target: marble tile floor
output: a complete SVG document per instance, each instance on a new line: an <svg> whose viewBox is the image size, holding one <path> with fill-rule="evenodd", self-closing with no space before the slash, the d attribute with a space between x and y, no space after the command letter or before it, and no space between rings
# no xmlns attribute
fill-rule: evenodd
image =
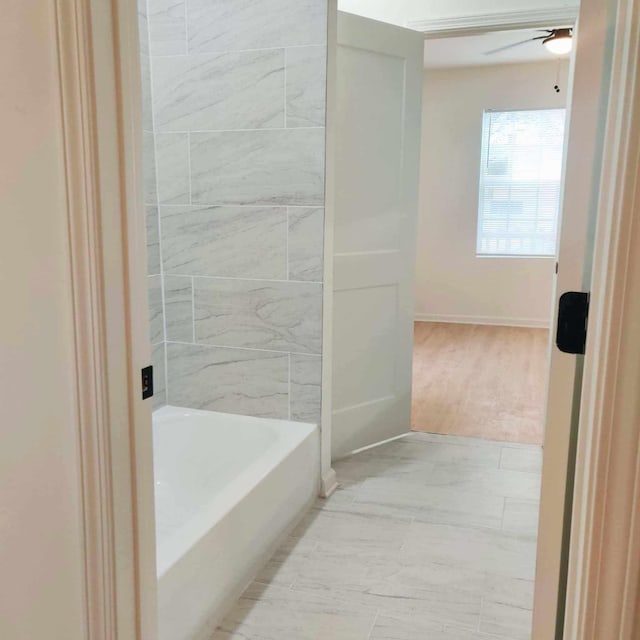
<svg viewBox="0 0 640 640"><path fill-rule="evenodd" d="M334 464L342 487L328 500L319 500L255 579L211 639L214 640L530 640L542 449L534 445L510 444L456 436L414 433Z"/></svg>

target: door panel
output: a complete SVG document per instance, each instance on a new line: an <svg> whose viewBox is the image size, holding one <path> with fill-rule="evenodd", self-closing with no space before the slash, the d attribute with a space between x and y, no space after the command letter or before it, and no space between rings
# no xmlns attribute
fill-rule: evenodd
<svg viewBox="0 0 640 640"><path fill-rule="evenodd" d="M413 334L415 235L417 217L423 46L423 39L420 33L339 12L336 84L335 180L336 202L334 233L333 373L332 457L340 457L354 450L407 432L410 428L411 382Z"/></svg>

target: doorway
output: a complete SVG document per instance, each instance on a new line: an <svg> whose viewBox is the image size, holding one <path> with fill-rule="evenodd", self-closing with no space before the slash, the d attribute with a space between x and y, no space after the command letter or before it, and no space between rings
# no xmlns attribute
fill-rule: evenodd
<svg viewBox="0 0 640 640"><path fill-rule="evenodd" d="M549 364L549 339L558 238L569 67L569 53L559 56L549 53L537 38L539 30L527 29L427 40L425 46L422 164L416 279L416 305L412 421L412 430L537 445L543 444Z"/></svg>
<svg viewBox="0 0 640 640"><path fill-rule="evenodd" d="M460 421L469 430L464 434L447 434L450 425L423 429L428 433L403 436L397 422L386 420L386 429L360 429L355 455L348 457L342 436L356 425L353 421L343 431L341 414L349 411L343 395L345 378L337 379L334 367L334 397L340 401L333 409L333 439L338 477L355 478L349 497L352 511L364 502L373 509L378 495L378 509L392 509L395 515L418 511L420 520L427 519L429 532L424 534L431 549L438 549L447 562L464 563L465 549L474 547L474 540L494 539L484 547L475 549L481 556L490 555L498 548L512 550L525 541L517 554L521 563L498 552L494 556L494 565L514 567L516 575L504 576L515 580L529 592L518 601L492 602L490 598L481 607L501 609L504 619L494 623L506 625L497 633L509 637L528 637L532 626L536 568L538 517L543 459L542 445L549 363L551 318L557 250L557 234L547 240L544 251L520 252L517 256L481 255L477 241L479 205L478 187L483 137L483 116L493 112L541 111L563 109L569 89L567 61L561 67L554 62L545 69L541 63L539 75L543 80L545 91L532 90L529 103L494 104L481 106L476 113L475 149L466 155L471 158L472 167L448 190L458 199L470 183L476 199L470 210L472 240L464 245L473 259L487 267L496 267L492 278L482 291L471 289L471 293L485 302L507 287L498 273L498 266L503 266L515 282L526 282L528 286L510 290L513 298L518 298L529 309L525 312L503 305L503 309L467 311L464 321L459 317L464 314L437 310L415 320L442 323L425 327L427 334L437 329L447 332L461 332L449 342L459 345L465 332L467 340L459 358L470 360L470 346L477 340L474 363L487 365L486 379L479 386L472 373L462 376L458 370L450 374L459 384L459 392L465 400L471 396L467 387L477 385L477 403L493 419L490 434L486 423L469 424L469 419ZM404 394L387 380L386 392L359 399L350 408L363 412L395 398L400 403L410 402L410 393ZM500 515L491 523L474 521L472 505L482 502L481 493L498 499ZM525 368L506 381L504 395L497 389L495 373L509 365L505 345L509 345L514 363L526 362ZM466 133L465 127L452 125L451 120L435 118L436 126L459 137ZM555 194L556 210L552 226L559 227L558 204L560 200L561 182L559 178L546 186ZM374 375L369 367L357 373L357 367L351 369L349 381L371 379ZM452 386L443 374L433 373L433 384L440 384L450 393ZM458 96L454 104L450 104L446 114L452 116L464 106L465 98ZM370 349L374 353L378 344L388 344L389 329L382 341L369 340L360 350ZM333 340L334 353L349 354L347 341ZM434 158L447 157L447 144L432 145L435 150ZM456 397L445 403L453 413L460 412L462 402ZM430 502L438 494L451 510L440 510ZM527 84L520 68L515 70L511 84ZM534 29L560 25L536 24L527 29L527 36L536 37ZM562 528L561 518L556 510L553 523L547 530ZM444 278L450 292L463 286L450 278ZM446 179L441 165L432 173L440 183ZM539 269L541 287L532 287L534 269ZM334 252L334 264L342 266L341 247ZM450 249L451 242L438 238L443 253ZM372 411L379 422L385 422L384 411ZM555 165L561 168L563 152L561 144ZM470 406L468 413L478 420L478 407ZM448 157L449 163L467 167L462 160ZM356 339L366 334L367 328L360 323ZM460 233L461 223L450 220L451 226ZM481 76L479 68L468 73L470 78ZM373 285L357 282L353 288L369 288ZM495 467L485 466L492 457L496 458ZM480 612L479 626L488 623ZM493 354L485 348L493 343L496 347ZM457 356L448 352L447 365ZM357 76L355 92L363 81ZM501 407L498 402L502 396L507 402ZM447 455L459 456L458 460L446 459ZM334 326L334 332L340 338L340 328ZM378 323L381 314L371 313ZM518 417L522 423L514 428L514 422ZM518 619L508 621L509 612ZM558 137L564 144L564 135L561 131ZM352 250L362 258L365 252ZM566 380L572 392L573 380ZM429 503L429 516L423 511ZM444 541L455 541L449 548ZM338 204L336 218L342 213ZM479 469L473 460L482 462ZM414 556L416 563L425 561ZM521 59L518 66L527 66ZM515 202L505 203L514 208ZM334 315L336 325L341 321ZM448 146L455 147L456 139ZM351 365L357 360L349 358ZM355 46L344 41L345 46ZM364 464L357 465L357 458ZM466 568L473 567L473 560ZM487 507L485 515L492 511ZM517 398L514 389L521 395Z"/></svg>

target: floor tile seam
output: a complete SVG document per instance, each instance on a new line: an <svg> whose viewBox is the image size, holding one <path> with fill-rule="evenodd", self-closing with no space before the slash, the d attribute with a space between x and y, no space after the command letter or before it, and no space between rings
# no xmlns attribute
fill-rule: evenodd
<svg viewBox="0 0 640 640"><path fill-rule="evenodd" d="M366 640L371 640L372 635L376 626L378 619L380 615L380 611L376 610L371 626L367 635L367 636Z"/></svg>

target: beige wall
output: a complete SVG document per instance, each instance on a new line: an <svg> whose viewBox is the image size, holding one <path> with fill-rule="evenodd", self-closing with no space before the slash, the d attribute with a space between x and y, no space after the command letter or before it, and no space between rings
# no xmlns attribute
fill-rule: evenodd
<svg viewBox="0 0 640 640"><path fill-rule="evenodd" d="M565 106L567 63L563 62L560 71L562 91L559 95L553 90L559 66L554 62L426 71L424 76L423 139L421 174L421 199L418 238L416 319L437 319L455 321L542 325L549 324L554 263L554 258L476 258L476 237L482 117L484 109L505 109L559 107Z"/></svg>
<svg viewBox="0 0 640 640"><path fill-rule="evenodd" d="M2 296L0 328L0 638L11 640L33 640L37 638L83 640L82 557L78 464L74 402L71 297L62 157L53 3L34 0L8 0L3 3L3 18L0 22L0 76L2 83L0 110L2 149L0 156L0 289Z"/></svg>

